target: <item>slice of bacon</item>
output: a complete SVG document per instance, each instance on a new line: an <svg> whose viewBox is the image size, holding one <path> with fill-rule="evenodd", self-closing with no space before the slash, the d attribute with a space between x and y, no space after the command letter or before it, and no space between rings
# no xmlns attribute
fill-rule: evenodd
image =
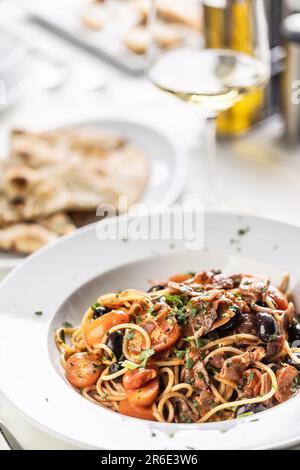
<svg viewBox="0 0 300 470"><path fill-rule="evenodd" d="M225 361L220 374L220 377L226 380L230 383L237 383L242 377L244 372L251 366L252 366L255 361L260 361L265 355L264 349L259 347L252 351L248 351L240 355L233 356Z"/></svg>
<svg viewBox="0 0 300 470"><path fill-rule="evenodd" d="M252 398L256 397L260 395L261 387L261 379L262 375L260 371L258 369L250 368L252 369L248 369L244 372L239 384L242 389L241 397L246 398Z"/></svg>

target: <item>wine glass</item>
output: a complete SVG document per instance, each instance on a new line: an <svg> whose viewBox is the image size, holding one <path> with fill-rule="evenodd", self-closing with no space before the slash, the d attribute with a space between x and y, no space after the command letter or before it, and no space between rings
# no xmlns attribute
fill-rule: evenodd
<svg viewBox="0 0 300 470"><path fill-rule="evenodd" d="M248 94L264 88L268 82L270 75L270 51L268 39L268 29L263 0L152 0L148 26L150 31L151 43L149 51L149 62L148 75L153 84L161 90L194 106L205 120L206 143L205 174L204 180L206 185L205 198L202 202L207 206L215 208L222 206L221 199L218 199L215 184L216 134L216 118L220 112L227 110ZM166 48L159 47L156 40L156 27L164 17L161 10L166 8L166 4L177 9L178 27L180 22L180 3L183 11L188 5L192 16L192 8L202 14L202 25L205 18L204 48L197 37L193 35L193 28L184 25L186 33L182 41L172 47Z"/></svg>

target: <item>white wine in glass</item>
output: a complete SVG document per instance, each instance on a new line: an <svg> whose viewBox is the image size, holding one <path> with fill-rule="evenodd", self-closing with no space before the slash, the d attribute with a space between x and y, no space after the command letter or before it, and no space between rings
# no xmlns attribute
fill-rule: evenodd
<svg viewBox="0 0 300 470"><path fill-rule="evenodd" d="M246 94L266 86L270 76L270 57L267 24L264 12L263 0L247 0L251 5L252 16L246 20L252 23L245 25L251 33L251 48L249 48L253 52L248 54L238 50L229 49L202 49L194 45L190 46L183 46L165 51L155 51L152 55L152 60L148 72L150 80L161 90L195 106L206 119L206 140L207 144L206 173L206 203L215 207L218 203L215 191L215 170L216 118L219 113L230 108ZM223 8L228 10L230 16L230 10L235 2L244 0L222 0ZM154 0L153 7L157 4L160 0ZM154 12L152 18L156 17Z"/></svg>
<svg viewBox="0 0 300 470"><path fill-rule="evenodd" d="M158 88L183 100L196 105L201 111L213 113L217 113L230 107L245 94L257 88L265 86L269 78L268 70L264 63L253 57L236 51L223 49L201 49L193 47L186 47L172 50L161 55L150 70L149 75L150 79Z"/></svg>

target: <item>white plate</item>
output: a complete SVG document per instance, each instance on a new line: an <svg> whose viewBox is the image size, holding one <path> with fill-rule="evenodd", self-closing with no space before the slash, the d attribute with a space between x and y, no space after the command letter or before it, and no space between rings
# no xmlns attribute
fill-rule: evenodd
<svg viewBox="0 0 300 470"><path fill-rule="evenodd" d="M153 129L144 125L133 122L122 120L111 120L99 119L99 120L71 123L63 127L98 127L101 129L108 129L121 135L130 140L143 150L148 161L149 167L149 179L144 194L139 202L155 206L167 206L173 203L177 200L183 189L186 179L188 158L184 149L170 142L167 137ZM13 267L17 266L24 257L16 254L6 253L0 251L0 268L9 270Z"/></svg>
<svg viewBox="0 0 300 470"><path fill-rule="evenodd" d="M253 417L222 423L192 424L162 424L127 418L92 404L72 389L64 379L53 337L54 328L61 325L64 320L77 324L85 310L101 293L130 287L145 288L148 279L165 277L175 272L219 268L228 271L261 272L270 276L273 282L278 283L284 273L291 272L291 286L298 309L300 305L300 267L298 258L295 254L299 242L300 228L259 218L229 214L207 213L205 217L205 240L203 250L187 252L185 240L110 240L100 241L96 235L96 225L84 228L33 255L6 278L0 287L0 361L1 391L15 408L39 426L62 438L88 448L123 449L216 449L229 448L234 449L284 447L296 444L300 439L300 395L281 405ZM114 228L119 218L102 222L106 228ZM239 236L238 231L245 228L251 229L243 236ZM38 310L44 311L41 317L33 313Z"/></svg>

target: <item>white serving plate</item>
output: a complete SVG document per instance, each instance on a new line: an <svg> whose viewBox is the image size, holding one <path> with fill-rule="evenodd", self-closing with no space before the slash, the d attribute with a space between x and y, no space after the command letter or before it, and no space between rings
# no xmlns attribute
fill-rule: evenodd
<svg viewBox="0 0 300 470"><path fill-rule="evenodd" d="M178 144L174 145L168 138L161 133L147 126L134 122L123 120L116 120L100 119L98 120L70 123L63 127L98 127L101 129L108 129L121 135L130 140L143 150L148 161L149 171L149 178L140 202L149 206L160 206L165 207L175 202L181 194L185 183L187 171L188 159L185 149L181 148ZM5 253L0 251L0 269L9 271L23 260L24 256L11 253ZM1 149L4 155L6 149Z"/></svg>
<svg viewBox="0 0 300 470"><path fill-rule="evenodd" d="M258 272L269 275L273 283L278 283L286 272L291 273L291 287L298 310L300 306L300 268L298 258L295 254L299 242L300 228L285 224L255 217L221 213L206 213L204 246L202 250L187 252L185 240L99 240L96 235L96 225L84 228L39 251L30 257L4 280L0 287L0 364L1 392L15 409L43 429L65 440L86 448L119 449L234 449L278 448L296 445L300 440L300 395L281 405L252 417L219 423L193 424L164 424L138 420L120 415L89 402L71 388L64 378L53 337L54 328L66 320L75 324L79 322L85 309L102 293L127 288L146 288L148 279L163 278L175 272L219 268L228 271ZM113 229L120 218L101 222L102 227ZM249 231L242 237L238 237L238 229L250 227ZM44 311L41 317L33 313L38 310Z"/></svg>

